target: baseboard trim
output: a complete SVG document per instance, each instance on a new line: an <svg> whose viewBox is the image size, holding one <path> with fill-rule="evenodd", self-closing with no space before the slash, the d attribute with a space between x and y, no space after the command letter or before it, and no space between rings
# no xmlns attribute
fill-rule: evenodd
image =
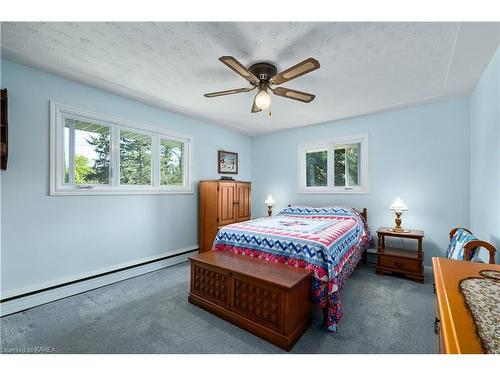
<svg viewBox="0 0 500 375"><path fill-rule="evenodd" d="M8 300L22 296L39 292L50 288L62 286L71 283L81 281L113 272L140 265L160 260L164 258L175 256L190 251L198 250L198 244L186 247L168 251L151 256L135 259L129 261L98 269L95 269L91 271L47 281L8 291L2 291L0 297L0 303L4 302Z"/></svg>
<svg viewBox="0 0 500 375"><path fill-rule="evenodd" d="M189 250L144 262L81 279L35 291L3 299L0 304L0 315L1 317L29 309L34 307L88 291L161 269L167 267L187 261L188 257L197 253L198 249L194 250Z"/></svg>

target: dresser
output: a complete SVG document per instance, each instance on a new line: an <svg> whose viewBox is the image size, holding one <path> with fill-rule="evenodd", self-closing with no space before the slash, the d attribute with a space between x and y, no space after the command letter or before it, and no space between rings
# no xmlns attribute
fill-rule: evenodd
<svg viewBox="0 0 500 375"><path fill-rule="evenodd" d="M199 246L200 252L210 251L212 247L215 237L219 229L224 226L232 223L250 220L251 216L251 182L241 181L206 180L199 183Z"/></svg>
<svg viewBox="0 0 500 375"><path fill-rule="evenodd" d="M469 312L465 304L464 298L459 287L460 281L468 278L477 277L482 277L480 273L485 270L492 270L500 272L500 265L477 263L466 261L460 261L434 257L432 259L435 286L436 300L436 315L434 323L434 330L436 335L437 349L438 353L449 354L479 354L484 353L481 343L476 333L476 328Z"/></svg>

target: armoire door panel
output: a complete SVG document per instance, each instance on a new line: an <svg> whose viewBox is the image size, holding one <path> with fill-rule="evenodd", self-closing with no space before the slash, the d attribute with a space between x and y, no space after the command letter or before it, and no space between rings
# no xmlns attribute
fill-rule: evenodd
<svg viewBox="0 0 500 375"><path fill-rule="evenodd" d="M243 221L250 220L251 215L250 208L250 203L251 189L250 184L246 183L236 183L237 200L236 211L236 221Z"/></svg>
<svg viewBox="0 0 500 375"><path fill-rule="evenodd" d="M219 189L218 194L219 194L218 205L219 203L218 213L219 221L218 225L220 226L230 224L236 221L235 216L236 190L236 183L232 182L228 183L222 181L219 185Z"/></svg>

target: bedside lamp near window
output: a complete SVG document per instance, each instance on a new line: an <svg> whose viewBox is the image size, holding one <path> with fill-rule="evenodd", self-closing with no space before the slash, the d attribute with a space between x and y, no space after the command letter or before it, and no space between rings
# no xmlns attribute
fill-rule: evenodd
<svg viewBox="0 0 500 375"><path fill-rule="evenodd" d="M271 194L269 194L265 202L266 206L267 204L268 211L268 215L269 217L272 216L272 207L275 203L275 201Z"/></svg>
<svg viewBox="0 0 500 375"><path fill-rule="evenodd" d="M401 216L403 212L404 211L408 210L408 208L406 204L402 201L400 197L397 197L393 203L391 204L390 209L394 211L396 216L395 221L396 226L392 228L392 231L397 232L409 232L408 230L404 230L401 226Z"/></svg>

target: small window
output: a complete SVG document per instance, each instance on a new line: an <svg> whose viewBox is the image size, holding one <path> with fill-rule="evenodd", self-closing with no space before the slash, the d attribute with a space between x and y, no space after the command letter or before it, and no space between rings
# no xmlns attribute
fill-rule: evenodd
<svg viewBox="0 0 500 375"><path fill-rule="evenodd" d="M368 134L363 135L303 143L299 145L298 149L299 165L299 192L305 193L309 192L326 193L368 193Z"/></svg>
<svg viewBox="0 0 500 375"><path fill-rule="evenodd" d="M51 102L51 195L136 194L192 193L189 166L191 140L189 136L168 132L163 129L146 126L57 104Z"/></svg>

